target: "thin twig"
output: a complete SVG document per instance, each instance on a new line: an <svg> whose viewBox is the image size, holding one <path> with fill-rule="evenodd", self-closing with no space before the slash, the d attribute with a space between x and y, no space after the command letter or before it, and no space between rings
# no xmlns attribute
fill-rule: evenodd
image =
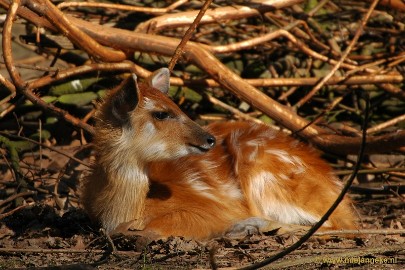
<svg viewBox="0 0 405 270"><path fill-rule="evenodd" d="M263 123L260 120L243 113L231 106L221 101L210 95L207 95L208 100L213 104L221 107L227 110L232 113L237 117L241 119L255 122L259 123Z"/></svg>
<svg viewBox="0 0 405 270"><path fill-rule="evenodd" d="M405 121L405 114L404 114L397 117L391 119L387 121L377 125L367 130L367 134L371 135L370 134L378 132L384 129L395 125L401 122Z"/></svg>
<svg viewBox="0 0 405 270"><path fill-rule="evenodd" d="M1 206L14 200L17 198L23 197L36 194L36 192L32 191L26 191L24 192L18 193L10 196L6 199L5 200L1 200L0 202L0 206Z"/></svg>
<svg viewBox="0 0 405 270"><path fill-rule="evenodd" d="M144 7L127 5L117 4L106 3L92 2L62 2L56 6L60 9L72 7L83 7L100 8L104 8L120 10L140 12L148 14L158 15L166 13L171 11L183 4L189 1L187 0L180 0L175 2L169 6L165 8Z"/></svg>
<svg viewBox="0 0 405 270"><path fill-rule="evenodd" d="M20 210L31 206L34 205L34 202L29 202L31 203L24 204L17 207L6 213L2 214L0 214L0 220L7 217L12 215L16 212Z"/></svg>
<svg viewBox="0 0 405 270"><path fill-rule="evenodd" d="M298 102L297 101L296 107L300 107L304 104L316 94L335 73L342 65L345 60L351 51L358 40L360 36L363 32L364 27L368 21L373 11L377 5L379 1L380 0L374 0L367 13L366 14L363 18L352 40L345 50L343 54L339 60L329 73L305 96Z"/></svg>
<svg viewBox="0 0 405 270"><path fill-rule="evenodd" d="M4 132L0 131L0 133L1 135L16 139L21 139L38 145L42 147L48 148L48 149L69 158L69 159L74 160L74 161L87 167L91 167L92 166L83 161L56 148L37 141L31 139L26 137L14 135Z"/></svg>
<svg viewBox="0 0 405 270"><path fill-rule="evenodd" d="M65 248L61 249L50 249L30 248L0 248L0 253L24 253L22 254L28 253L49 254L59 253L63 254L67 254L71 253L74 254L91 253L100 254L105 253L105 250L93 249L94 250L88 249L69 249ZM117 254L122 255L137 256L141 254L141 252L131 251L117 251L116 250Z"/></svg>
<svg viewBox="0 0 405 270"><path fill-rule="evenodd" d="M319 231L314 234L314 236L319 236L334 235L338 236L339 235L361 235L365 234L382 235L392 235L403 234L405 233L405 229L360 229L358 230L354 230L324 231Z"/></svg>
<svg viewBox="0 0 405 270"><path fill-rule="evenodd" d="M175 51L173 56L168 65L169 70L172 71L176 63L181 55L182 55L184 47L191 37L196 28L198 24L201 20L208 8L212 1L213 0L206 0L203 6L200 10L193 22L187 30L182 39L180 43L177 47Z"/></svg>

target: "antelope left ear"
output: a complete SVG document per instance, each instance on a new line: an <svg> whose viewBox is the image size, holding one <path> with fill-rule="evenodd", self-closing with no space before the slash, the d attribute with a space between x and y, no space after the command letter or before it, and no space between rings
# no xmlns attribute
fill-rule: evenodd
<svg viewBox="0 0 405 270"><path fill-rule="evenodd" d="M170 73L169 69L165 68L161 68L152 73L152 74L148 79L148 85L159 90L163 93L167 95L170 87Z"/></svg>
<svg viewBox="0 0 405 270"><path fill-rule="evenodd" d="M135 74L131 74L131 76L124 81L119 87L118 91L112 95L111 100L111 106L110 110L112 115L118 123L123 124L127 123L129 120L130 112L135 109L138 103L140 94L137 82L137 77Z"/></svg>

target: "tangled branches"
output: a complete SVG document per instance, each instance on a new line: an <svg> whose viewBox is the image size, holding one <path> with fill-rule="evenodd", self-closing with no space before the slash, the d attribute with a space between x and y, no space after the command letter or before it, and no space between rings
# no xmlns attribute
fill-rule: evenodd
<svg viewBox="0 0 405 270"><path fill-rule="evenodd" d="M318 10L334 10L343 20L346 7L322 3L305 13L298 5L288 9L288 18L283 18L287 13L282 11L270 12L277 8L288 7L301 1L257 1L249 6L234 6L216 7L207 11L201 22L200 30L184 48L182 65L195 64L201 71L199 77L185 73L171 81L173 85L185 85L196 88L221 86L238 96L282 125L326 151L342 154L356 153L359 149L360 137L355 127L342 126L337 128L323 123L322 127L314 124L325 122L324 116L333 112L333 108L342 107L345 96L367 86L377 88L396 99L405 100L404 91L400 89L404 79L401 73L405 55L401 49L400 32L370 26L370 30L377 31L380 37L389 32L392 36L386 52L371 51L368 55L357 55L359 51L368 49L367 42L359 42L371 15L388 16L386 12L360 5L348 12L356 12L362 16L362 20L346 26L338 35L328 34L322 27L333 28L333 24L320 25L321 20L326 20L333 14L317 15ZM77 3L61 4L59 8L46 0L14 1L0 0L1 6L8 10L3 32L3 54L5 63L12 82L1 76L0 81L10 92L9 102L15 94L15 89L33 103L56 114L77 127L91 133L93 128L82 120L53 104L46 103L35 91L62 81L75 78L79 75L113 71L133 71L144 77L148 73L136 64L142 65L143 60L133 58L134 52L141 53L142 58L149 54L171 57L180 41L182 31L173 30L190 25L198 10L191 11L186 1L179 1L165 9L143 7L138 11L153 14L163 14L142 22L132 31L108 26L102 23L103 18L92 12L92 21L98 19L100 23L89 22L86 18L86 11L97 9L104 12L119 15L124 9L126 17L135 8L120 5L95 3ZM38 47L47 47L45 40L56 33L64 35L77 48L85 52L91 62L65 69L58 69L30 80L22 79L13 56L11 43L13 22L16 16L25 19L27 24L37 26L37 31L30 36ZM253 58L241 60L251 63L262 53L275 56L278 50L283 53L289 52L298 55L293 61L301 61L305 63L292 63L289 77L280 78L276 66L271 64L261 71L261 78L250 76L248 66L243 67L242 73L247 73L250 79L243 79L225 64L228 58L241 58L241 52L248 52ZM381 134L369 137L367 152L378 152L390 150L401 150L405 141L405 131L384 132L402 120L404 115L397 115L370 128L370 134ZM331 88L336 97L326 105L311 124L296 112L316 99L318 93ZM316 75L317 66L331 66L327 73L320 76L300 78L299 73ZM272 91L261 91L256 87L276 87L276 95L271 95ZM47 51L47 55L54 55L55 61L59 61L57 52L65 49L59 45L56 53ZM250 25L248 20L264 22L261 26ZM300 88L311 90L304 95L296 94ZM346 47L344 53L339 52L342 45ZM181 7L182 13L172 13ZM295 101L295 106L285 106ZM394 18L390 23L399 24ZM288 99L289 94L297 100ZM271 61L266 55L264 61ZM351 37L353 30L356 36ZM386 16L382 21L387 22ZM201 78L208 75L208 79Z"/></svg>

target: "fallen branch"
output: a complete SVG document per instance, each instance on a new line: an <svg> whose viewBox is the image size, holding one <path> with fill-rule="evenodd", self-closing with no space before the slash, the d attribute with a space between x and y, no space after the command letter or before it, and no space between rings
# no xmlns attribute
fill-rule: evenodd
<svg viewBox="0 0 405 270"><path fill-rule="evenodd" d="M184 48L185 56L207 73L224 87L265 113L282 125L293 131L302 130L298 135L310 141L323 150L340 154L356 153L359 149L360 145L360 139L352 137L331 134L319 127L312 125L307 127L308 121L302 118L286 107L278 103L243 80L224 65L214 56L197 44L190 42ZM156 53L162 55L172 56L179 42L177 39L160 36L143 34L120 29L115 29L104 26L96 25L70 16L66 16L70 22L88 35L95 39L100 43L112 47L128 51L142 51L148 53ZM400 132L377 136L370 137L367 147L367 152L382 152L399 149L405 145L405 131L398 131ZM87 130L91 133L92 129L79 121L68 118L66 119L73 124ZM42 104L42 107L53 110L63 118L65 114L61 112L57 112L56 108ZM32 100L41 105L41 100L35 100L34 96L26 95ZM4 4L4 0L0 0L0 3Z"/></svg>
<svg viewBox="0 0 405 270"><path fill-rule="evenodd" d="M62 2L56 6L61 9L72 7L81 7L102 8L120 10L126 11L139 12L143 13L150 14L158 15L167 13L173 10L189 1L187 0L179 0L165 8L159 8L143 7L127 5L115 4L106 3L88 2Z"/></svg>
<svg viewBox="0 0 405 270"><path fill-rule="evenodd" d="M234 5L227 7L221 7L209 10L205 14L201 21L201 24L206 24L221 21L232 20L251 17L254 16L258 16L262 13L280 8L294 5L304 1L302 0L266 0L264 1L252 1L251 3L252 7L238 5ZM152 33L156 34L164 29L182 27L191 25L199 11L189 11L181 13L181 17L179 14L167 14L149 20L138 25L134 32L143 33ZM245 3L249 5L249 2Z"/></svg>

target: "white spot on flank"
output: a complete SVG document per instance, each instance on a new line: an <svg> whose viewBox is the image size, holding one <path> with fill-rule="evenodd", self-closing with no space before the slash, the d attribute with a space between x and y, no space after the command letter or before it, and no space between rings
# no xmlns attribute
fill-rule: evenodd
<svg viewBox="0 0 405 270"><path fill-rule="evenodd" d="M223 183L221 186L221 187L224 191L226 196L231 198L234 199L242 199L243 197L242 193L239 187L237 187L234 183L230 182L226 183Z"/></svg>
<svg viewBox="0 0 405 270"><path fill-rule="evenodd" d="M313 215L307 212L298 206L276 200L273 200L263 209L266 216L270 218L275 219L283 223L292 224L308 225L316 223L320 218Z"/></svg>
<svg viewBox="0 0 405 270"><path fill-rule="evenodd" d="M268 149L264 151L267 153L276 156L280 161L291 164L294 164L294 162L293 160L287 152L283 150L272 149Z"/></svg>
<svg viewBox="0 0 405 270"><path fill-rule="evenodd" d="M213 200L216 200L216 198L211 191L213 189L204 182L203 178L199 172L189 170L185 172L187 176L187 181L191 187L195 190L199 192L200 195L204 195L204 196Z"/></svg>
<svg viewBox="0 0 405 270"><path fill-rule="evenodd" d="M262 171L256 176L255 176L251 182L252 187L251 185L252 192L256 193L255 196L258 197L263 197L265 194L266 188L271 187L271 186L276 184L277 182L277 178L271 173L267 171Z"/></svg>
<svg viewBox="0 0 405 270"><path fill-rule="evenodd" d="M296 174L300 174L304 172L305 172L306 167L302 160L299 157L295 156L291 156L291 157L293 160L296 168L292 171Z"/></svg>
<svg viewBox="0 0 405 270"><path fill-rule="evenodd" d="M306 167L302 160L298 157L293 155L289 155L288 151L273 149L266 149L265 152L272 155L276 156L280 161L289 164L291 164L293 168L291 168L292 170L295 174L299 174L305 172Z"/></svg>
<svg viewBox="0 0 405 270"><path fill-rule="evenodd" d="M260 148L256 145L254 145L252 150L249 154L248 159L248 161L252 161L256 160L256 159L258 155L258 148Z"/></svg>
<svg viewBox="0 0 405 270"><path fill-rule="evenodd" d="M282 184L277 184L278 180L274 174L264 171L251 179L251 188L250 192L253 200L256 204L258 209L260 209L263 215L270 219L274 219L281 222L291 224L299 224L303 225L316 223L319 219L319 218L297 206L287 201L282 195L275 197L273 193L276 186L282 186ZM278 187L279 192L283 190Z"/></svg>

